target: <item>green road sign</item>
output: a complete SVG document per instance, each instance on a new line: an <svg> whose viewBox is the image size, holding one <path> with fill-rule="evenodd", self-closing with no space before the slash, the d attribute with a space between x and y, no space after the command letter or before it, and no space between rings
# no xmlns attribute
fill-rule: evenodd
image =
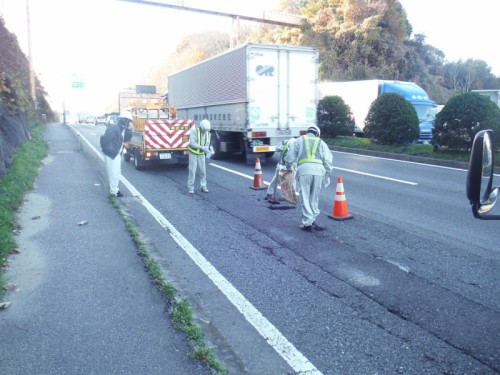
<svg viewBox="0 0 500 375"><path fill-rule="evenodd" d="M84 88L84 82L72 82L72 88Z"/></svg>

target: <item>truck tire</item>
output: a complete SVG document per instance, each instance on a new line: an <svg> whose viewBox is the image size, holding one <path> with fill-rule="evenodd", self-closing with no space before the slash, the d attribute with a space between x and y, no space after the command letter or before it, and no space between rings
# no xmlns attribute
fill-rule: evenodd
<svg viewBox="0 0 500 375"><path fill-rule="evenodd" d="M136 170L142 170L144 167L144 161L141 154L139 149L135 149L134 154L134 165Z"/></svg>
<svg viewBox="0 0 500 375"><path fill-rule="evenodd" d="M123 157L126 162L130 162L131 158L131 154L130 154L126 151L123 155Z"/></svg>

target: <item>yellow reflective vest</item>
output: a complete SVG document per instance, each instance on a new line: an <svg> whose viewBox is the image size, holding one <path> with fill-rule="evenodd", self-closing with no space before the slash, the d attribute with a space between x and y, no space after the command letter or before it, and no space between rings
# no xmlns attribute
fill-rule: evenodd
<svg viewBox="0 0 500 375"><path fill-rule="evenodd" d="M205 143L206 144L202 145L201 134L200 128L196 128L197 134L197 144L199 144L203 146L209 146L210 144L210 133L208 132L206 132L205 139ZM195 154L202 155L206 153L202 150L202 149L189 146L188 149L191 152Z"/></svg>
<svg viewBox="0 0 500 375"><path fill-rule="evenodd" d="M318 147L320 142L320 137L310 138L305 135L303 137L304 143L304 147L298 161L298 165L305 163L316 163L323 164L323 161L319 157L318 151ZM311 142L309 141L314 141L313 146L311 151Z"/></svg>

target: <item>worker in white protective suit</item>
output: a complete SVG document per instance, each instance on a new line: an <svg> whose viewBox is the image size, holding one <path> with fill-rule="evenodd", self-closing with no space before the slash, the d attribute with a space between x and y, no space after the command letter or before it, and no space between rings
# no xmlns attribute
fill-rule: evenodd
<svg viewBox="0 0 500 375"><path fill-rule="evenodd" d="M101 146L104 156L106 171L108 177L109 189L110 194L117 197L123 197L122 193L119 189L119 183L121 175L121 157L120 157L123 141L123 130L126 125L133 120L133 118L130 112L124 112L119 115L116 123L110 123L107 127L105 133L101 136L100 141Z"/></svg>
<svg viewBox="0 0 500 375"><path fill-rule="evenodd" d="M210 132L211 126L208 120L205 119L191 129L189 143L189 164L188 187L189 194L194 194L194 187L196 175L198 174L200 178L201 191L208 194L205 159L211 157L212 153L210 147Z"/></svg>
<svg viewBox="0 0 500 375"><path fill-rule="evenodd" d="M291 138L290 140L284 140L276 147L276 151L280 151L280 158L276 168L275 174L271 182L268 187L266 195L264 199L272 202L275 200L277 187L280 181L280 171L284 169L287 170L296 170L296 164L287 164L285 161L285 156L287 155L288 151L295 140L295 138Z"/></svg>
<svg viewBox="0 0 500 375"><path fill-rule="evenodd" d="M322 186L327 187L330 182L330 174L333 167L333 157L331 152L325 142L320 139L320 129L316 126L310 126L307 130L306 135L299 137L290 148L285 158L285 162L290 164L297 163L297 177L300 193L300 197L302 212L302 222L301 229L309 232L315 230L320 231L326 229L317 224L316 219L320 212L318 207L320 190Z"/></svg>

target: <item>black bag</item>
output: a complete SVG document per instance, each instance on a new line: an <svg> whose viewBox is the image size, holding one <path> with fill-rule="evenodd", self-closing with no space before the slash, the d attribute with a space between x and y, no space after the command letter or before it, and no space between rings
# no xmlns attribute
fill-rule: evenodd
<svg viewBox="0 0 500 375"><path fill-rule="evenodd" d="M106 146L109 142L109 140L108 140L105 132L102 136L101 134L100 141L100 145L102 150L105 151L103 150L107 147Z"/></svg>

